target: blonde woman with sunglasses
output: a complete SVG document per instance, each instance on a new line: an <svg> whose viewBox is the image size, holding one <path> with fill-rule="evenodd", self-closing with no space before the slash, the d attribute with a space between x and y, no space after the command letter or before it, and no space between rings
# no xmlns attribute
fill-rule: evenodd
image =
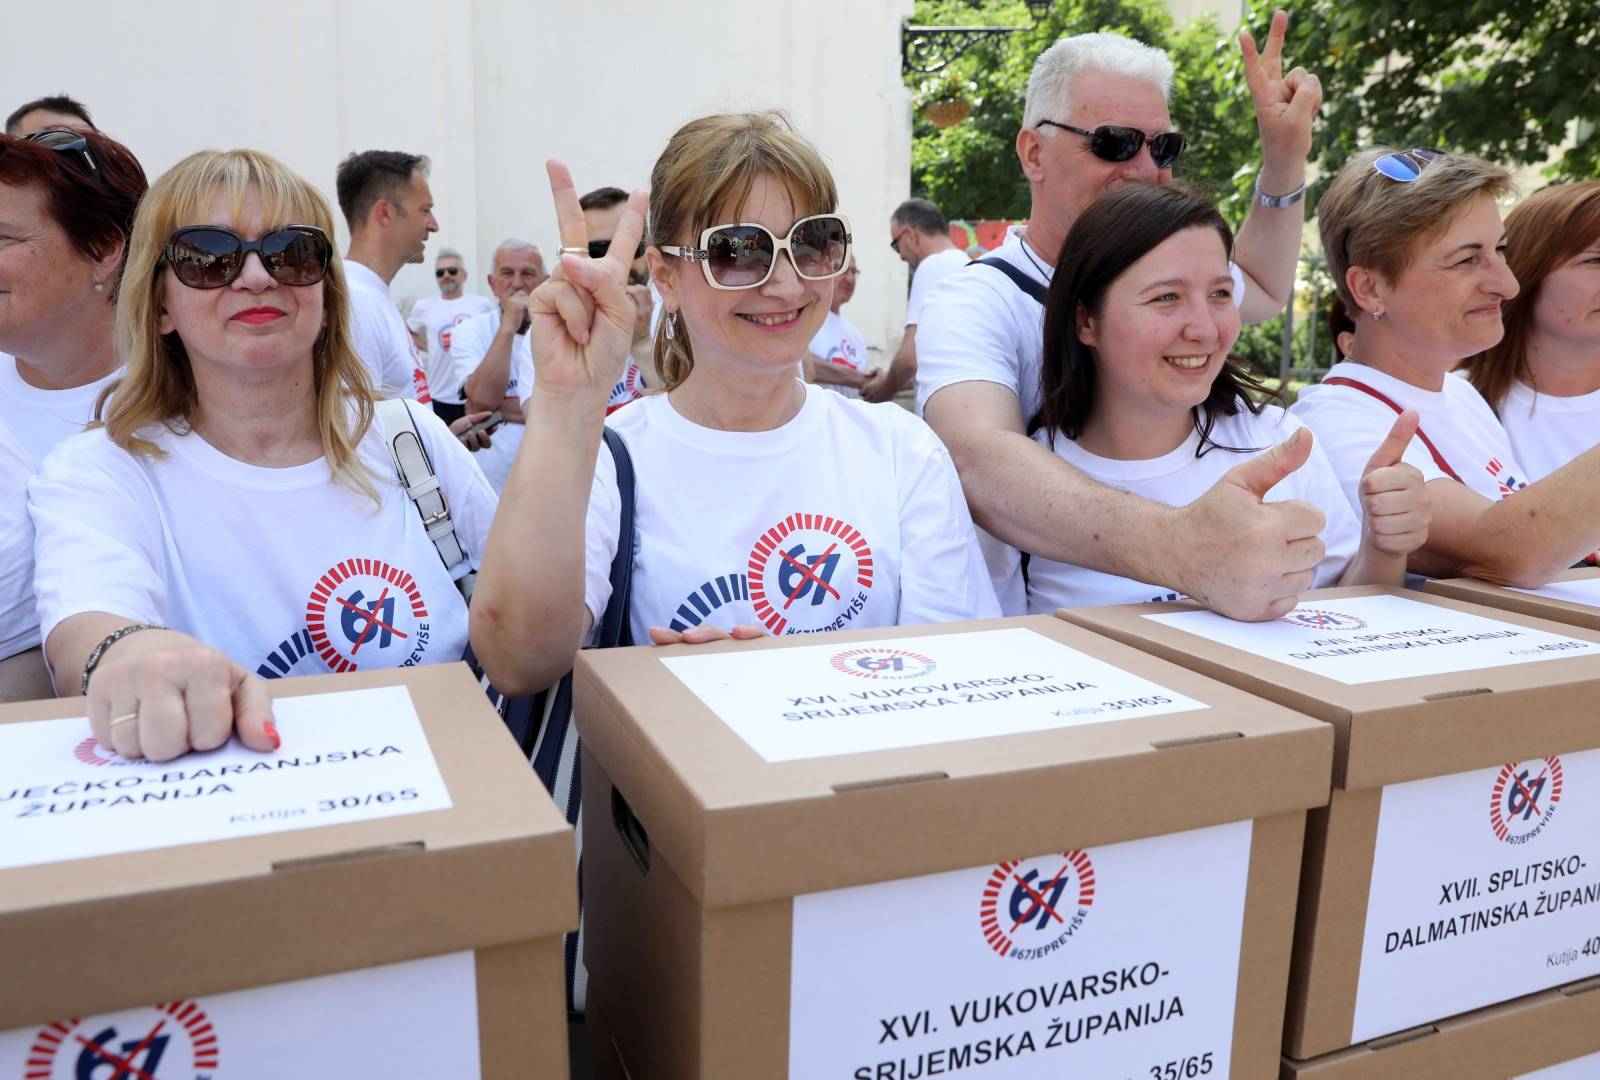
<svg viewBox="0 0 1600 1080"><path fill-rule="evenodd" d="M851 401L801 381L800 364L829 310L835 280L850 265L851 227L838 212L834 181L814 148L775 114L736 114L694 120L675 134L653 169L647 259L664 307L654 354L667 386L604 419L606 400L626 361L635 312L625 292L628 264L617 257L587 259L583 220L571 178L558 162L550 167L563 250L559 268L531 300L536 377L523 447L504 490L473 608L473 647L498 688L519 693L549 685L565 671L609 600L608 568L620 543L633 544L631 638L661 644L932 622L999 614L953 465L932 431L899 407ZM613 461L598 449L604 421L624 438L637 476L636 536L618 538L620 505ZM644 195L635 192L612 240L611 252L631 252L643 230Z"/></svg>
<svg viewBox="0 0 1600 1080"><path fill-rule="evenodd" d="M1431 576L1470 576L1517 587L1538 587L1600 546L1600 448L1592 449L1531 484L1505 430L1484 398L1465 378L1448 374L1464 359L1498 344L1505 332L1503 308L1520 290L1506 257L1506 233L1496 200L1512 192L1509 172L1479 158L1424 148L1401 150L1379 146L1354 156L1336 176L1317 208L1322 244L1349 322L1335 327L1345 357L1318 384L1303 391L1292 412L1316 433L1353 507L1360 505L1367 448L1380 443L1402 409L1417 410L1420 425L1403 459L1422 471L1430 520L1427 542L1408 557L1409 572Z"/></svg>

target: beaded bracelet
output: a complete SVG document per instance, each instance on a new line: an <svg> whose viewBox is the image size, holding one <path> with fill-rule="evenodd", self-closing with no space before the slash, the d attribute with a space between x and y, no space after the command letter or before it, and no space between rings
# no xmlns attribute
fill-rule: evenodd
<svg viewBox="0 0 1600 1080"><path fill-rule="evenodd" d="M107 649L122 638L138 631L152 629L167 629L164 627L152 624L130 624L110 633L99 642L90 653L85 663L82 676L81 693L87 694L90 677Z"/></svg>

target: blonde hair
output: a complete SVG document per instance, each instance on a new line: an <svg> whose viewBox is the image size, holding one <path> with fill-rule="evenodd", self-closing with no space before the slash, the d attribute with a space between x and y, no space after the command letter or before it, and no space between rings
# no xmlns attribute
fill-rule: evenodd
<svg viewBox="0 0 1600 1080"><path fill-rule="evenodd" d="M1392 282L1411 265L1423 244L1443 233L1455 218L1480 197L1501 198L1515 191L1511 175L1506 169L1471 155L1446 154L1427 163L1415 180L1403 183L1378 172L1373 163L1396 150L1388 147L1377 147L1358 153L1344 165L1318 204L1318 222L1324 253L1339 296L1353 318L1362 310L1351 294L1346 280L1349 267L1360 266L1373 270Z"/></svg>
<svg viewBox="0 0 1600 1080"><path fill-rule="evenodd" d="M768 175L782 182L789 191L798 217L837 211L837 189L829 169L816 150L779 111L712 115L689 122L673 135L652 169L648 235L652 244L695 244L702 229L726 222L726 216L737 212L759 177ZM694 360L689 334L680 313L666 311L658 324L654 344L654 360L668 391L678 388L690 375ZM693 263L683 263L684 272L701 272Z"/></svg>
<svg viewBox="0 0 1600 1080"><path fill-rule="evenodd" d="M270 226L296 224L315 225L334 237L332 210L320 192L282 163L256 150L198 151L177 164L151 185L135 217L115 326L116 343L126 365L126 375L101 400L106 431L113 442L129 452L157 456L161 449L138 432L157 423L180 435L190 432L199 403L188 355L177 333L161 334L166 241L174 229L204 220L215 197L225 195L237 219L247 198L259 198L264 221ZM324 328L313 347L313 379L318 425L325 457L336 480L376 499L376 490L356 451L373 418L375 398L365 365L352 347L348 288L336 253L323 280Z"/></svg>

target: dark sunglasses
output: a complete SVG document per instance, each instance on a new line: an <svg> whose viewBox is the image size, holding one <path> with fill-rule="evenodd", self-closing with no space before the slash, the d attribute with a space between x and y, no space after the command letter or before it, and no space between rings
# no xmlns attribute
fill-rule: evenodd
<svg viewBox="0 0 1600 1080"><path fill-rule="evenodd" d="M1407 151L1391 153L1378 158L1373 163L1374 169L1379 173L1393 180L1404 183L1414 182L1427 165L1440 158L1446 156L1446 151L1434 148L1414 148Z"/></svg>
<svg viewBox="0 0 1600 1080"><path fill-rule="evenodd" d="M81 133L63 129L48 129L24 137L25 141L33 142L63 155L77 167L97 183L103 182L87 140Z"/></svg>
<svg viewBox="0 0 1600 1080"><path fill-rule="evenodd" d="M662 253L701 263L706 280L715 288L727 291L762 286L772 275L778 251L786 251L797 274L805 280L824 280L841 275L849 264L851 237L847 220L838 214L822 214L801 219L792 226L787 236L780 239L762 225L745 223L715 226L702 230L698 247L660 245Z"/></svg>
<svg viewBox="0 0 1600 1080"><path fill-rule="evenodd" d="M448 276L457 276L460 272L460 268L451 267L449 268L437 268L435 272L437 278L442 278Z"/></svg>
<svg viewBox="0 0 1600 1080"><path fill-rule="evenodd" d="M1147 142L1144 132L1136 128L1122 125L1100 125L1091 131L1050 120L1041 120L1037 126L1052 126L1090 139L1090 152L1103 160L1114 162L1124 162L1132 159ZM1171 169L1186 147L1186 139L1181 133L1169 131L1158 134L1148 139L1150 154L1158 168Z"/></svg>
<svg viewBox="0 0 1600 1080"><path fill-rule="evenodd" d="M609 251L611 240L590 240L587 245L590 258L599 259L605 258ZM641 239L633 257L638 259L643 257L646 249L646 243Z"/></svg>
<svg viewBox="0 0 1600 1080"><path fill-rule="evenodd" d="M248 253L255 252L270 275L279 283L290 286L312 285L324 280L332 255L332 245L323 229L306 225L290 225L267 231L257 240L247 241L231 230L220 226L190 226L177 229L172 233L164 250L165 258L182 284L195 289L221 288L234 282L242 272Z"/></svg>

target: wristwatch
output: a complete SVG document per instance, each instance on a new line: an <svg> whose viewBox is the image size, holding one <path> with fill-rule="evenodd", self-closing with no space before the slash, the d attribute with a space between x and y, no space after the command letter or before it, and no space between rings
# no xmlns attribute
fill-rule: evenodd
<svg viewBox="0 0 1600 1080"><path fill-rule="evenodd" d="M1262 192L1258 179L1254 192L1255 202L1263 207L1275 209L1288 207L1303 199L1305 192L1305 184L1303 183L1293 191L1281 196L1268 195Z"/></svg>

